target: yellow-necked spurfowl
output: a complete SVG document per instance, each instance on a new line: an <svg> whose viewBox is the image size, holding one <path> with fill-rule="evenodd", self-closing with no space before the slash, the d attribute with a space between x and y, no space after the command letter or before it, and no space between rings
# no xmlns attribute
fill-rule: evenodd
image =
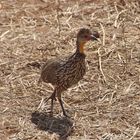
<svg viewBox="0 0 140 140"><path fill-rule="evenodd" d="M54 90L50 97L45 99L45 103L46 102L50 99L51 99L51 115L53 115L53 101L57 98L61 106L63 113L64 116L67 116L65 110L63 106L63 103L61 99L61 93L66 90L73 85L77 83L78 83L78 81L82 79L86 71L85 59L86 55L84 53L84 47L85 43L91 40L92 41L97 40L99 37L99 33L95 31L93 32L92 33L89 29L83 28L81 29L80 29L77 35L76 46L76 51L72 54L62 58L63 57L48 60L43 66L41 72L40 80L38 81L44 81L42 82L50 83L54 86Z"/></svg>

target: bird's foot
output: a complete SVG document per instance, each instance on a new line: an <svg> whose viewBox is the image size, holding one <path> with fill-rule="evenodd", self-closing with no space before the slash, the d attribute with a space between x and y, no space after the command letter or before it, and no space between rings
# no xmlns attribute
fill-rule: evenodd
<svg viewBox="0 0 140 140"><path fill-rule="evenodd" d="M50 118L51 117L53 117L53 112L51 110L49 113Z"/></svg>
<svg viewBox="0 0 140 140"><path fill-rule="evenodd" d="M66 116L64 117L70 118L70 116L65 112L63 112L63 116Z"/></svg>
<svg viewBox="0 0 140 140"><path fill-rule="evenodd" d="M51 99L57 101L56 97L52 95L49 97L44 99L44 102L47 103L49 99L50 100Z"/></svg>

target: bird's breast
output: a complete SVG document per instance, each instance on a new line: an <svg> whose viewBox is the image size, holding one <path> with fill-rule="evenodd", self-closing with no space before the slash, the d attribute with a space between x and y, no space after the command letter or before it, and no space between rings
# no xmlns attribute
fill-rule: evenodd
<svg viewBox="0 0 140 140"><path fill-rule="evenodd" d="M58 85L64 86L64 88L68 88L77 83L82 79L86 71L85 60L84 58L75 58L73 59L72 59L66 62L58 71L57 77L58 79Z"/></svg>

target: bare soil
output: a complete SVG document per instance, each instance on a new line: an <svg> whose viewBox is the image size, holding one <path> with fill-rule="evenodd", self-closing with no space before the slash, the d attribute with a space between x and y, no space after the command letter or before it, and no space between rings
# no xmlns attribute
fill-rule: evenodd
<svg viewBox="0 0 140 140"><path fill-rule="evenodd" d="M137 0L49 0L1 0L0 3L0 87L0 140L140 140L140 2ZM93 30L97 30L100 34L101 42L89 42L85 47L85 51L87 63L87 72L83 79L75 86L67 90L63 95L64 104L70 118L63 117L61 109L58 102L55 103L54 117L49 117L48 111L51 104L43 105L43 99L50 96L54 88L49 84L44 83L38 85L40 70L34 67L29 67L27 64L34 62L42 63L47 60L58 56L62 56L74 52L75 48L76 33L79 29L85 27Z"/></svg>

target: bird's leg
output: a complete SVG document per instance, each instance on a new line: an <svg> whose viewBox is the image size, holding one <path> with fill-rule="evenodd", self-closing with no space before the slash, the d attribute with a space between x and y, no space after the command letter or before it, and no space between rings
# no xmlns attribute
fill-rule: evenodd
<svg viewBox="0 0 140 140"><path fill-rule="evenodd" d="M56 102L56 96L55 98L56 94L56 89L51 96L51 107L50 116L53 116L53 107L54 99Z"/></svg>
<svg viewBox="0 0 140 140"><path fill-rule="evenodd" d="M53 116L53 101L56 100L56 96L55 98L56 94L56 90L55 89L51 96L45 99L45 103L47 103L48 100L51 99L51 107L50 110L51 108L50 115L51 116Z"/></svg>
<svg viewBox="0 0 140 140"><path fill-rule="evenodd" d="M58 95L57 93L58 100L62 109L62 111L64 116L68 117L64 108L63 103L61 97L61 93L59 93Z"/></svg>
<svg viewBox="0 0 140 140"><path fill-rule="evenodd" d="M51 95L50 97L44 99L45 103L47 103L49 99L54 99L56 102L56 90L54 90L54 91Z"/></svg>

